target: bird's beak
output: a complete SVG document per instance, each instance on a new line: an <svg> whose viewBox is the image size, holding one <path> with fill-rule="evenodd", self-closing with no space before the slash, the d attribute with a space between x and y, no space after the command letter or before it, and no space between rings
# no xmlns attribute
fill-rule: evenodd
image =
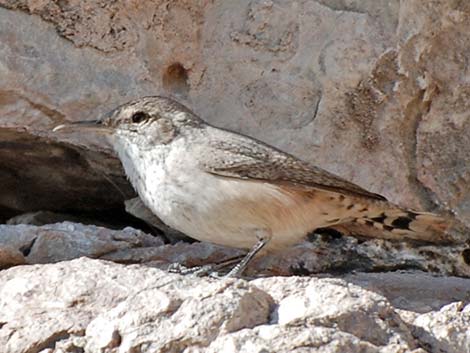
<svg viewBox="0 0 470 353"><path fill-rule="evenodd" d="M85 121L77 121L59 125L53 128L52 132L63 131L68 132L79 131L83 131L83 130L96 132L102 134L106 134L111 132L112 130L110 127L103 125L101 120L89 120Z"/></svg>

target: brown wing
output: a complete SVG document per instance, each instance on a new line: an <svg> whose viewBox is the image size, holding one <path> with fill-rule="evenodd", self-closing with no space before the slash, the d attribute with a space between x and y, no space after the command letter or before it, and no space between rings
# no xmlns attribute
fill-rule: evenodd
<svg viewBox="0 0 470 353"><path fill-rule="evenodd" d="M386 200L383 196L372 193L329 172L300 160L295 157L249 137L223 130L223 134L219 134L220 139L216 138L209 139L210 152L203 155L200 162L204 170L210 173L226 177L245 179L264 180L283 184L287 183L336 192L380 200ZM217 128L211 132L219 131Z"/></svg>

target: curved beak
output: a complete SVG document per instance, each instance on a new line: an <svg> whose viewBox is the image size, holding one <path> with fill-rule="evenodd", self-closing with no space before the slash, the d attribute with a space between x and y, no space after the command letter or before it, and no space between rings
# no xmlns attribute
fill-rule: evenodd
<svg viewBox="0 0 470 353"><path fill-rule="evenodd" d="M59 125L53 128L52 132L62 131L69 132L86 130L87 131L92 131L104 134L112 132L112 129L108 126L103 125L101 120L89 120L85 121L77 121Z"/></svg>

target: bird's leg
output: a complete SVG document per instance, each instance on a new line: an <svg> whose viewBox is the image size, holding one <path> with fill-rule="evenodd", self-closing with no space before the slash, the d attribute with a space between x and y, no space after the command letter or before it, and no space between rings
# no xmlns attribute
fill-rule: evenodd
<svg viewBox="0 0 470 353"><path fill-rule="evenodd" d="M260 250L268 243L269 239L269 238L265 237L263 237L258 239L258 241L253 247L245 256L225 277L236 277L241 275L244 271L249 263Z"/></svg>

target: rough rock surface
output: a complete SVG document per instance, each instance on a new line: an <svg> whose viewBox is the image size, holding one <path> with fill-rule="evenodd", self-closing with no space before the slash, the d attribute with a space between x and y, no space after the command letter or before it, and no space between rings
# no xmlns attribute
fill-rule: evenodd
<svg viewBox="0 0 470 353"><path fill-rule="evenodd" d="M0 223L22 214L9 223L36 222L24 212L49 211L67 213L71 220L97 219L116 226L125 222L124 201L136 196L107 143L92 134L52 133L51 129L62 122L93 118L126 101L144 95L160 94L177 98L210 123L251 135L340 175L403 206L447 213L456 219L463 243L440 247L312 235L308 241L277 255L256 259L247 274L281 275L325 273L316 277L271 277L252 280L219 280L178 275L160 271L175 261L191 266L227 259L241 252L201 243L163 244L163 240L129 228L121 231L69 223L50 225L0 225L0 269L0 292L0 353L167 352L359 352L470 353L470 280L451 276L470 277L469 227L470 223L470 151L469 108L470 5L467 1L441 0L256 0L244 1L216 0L98 1L0 0ZM136 202L125 205L132 213L174 237L174 233L151 217ZM81 255L100 259L73 260ZM420 271L447 276L438 278Z"/></svg>
<svg viewBox="0 0 470 353"><path fill-rule="evenodd" d="M469 279L442 279L423 274L413 275L414 281L406 281L404 286L415 290L399 291L400 281L394 281L402 305L419 300L421 282L427 283L427 289L439 287L446 283L450 295L441 297L441 303L424 312L405 310L390 303L398 299L393 294L385 295L373 289L375 280L371 279L367 285L355 284L347 277L343 279L287 277L272 277L248 282L244 280L199 278L172 274L140 265L126 266L103 261L82 258L77 260L44 265L20 266L0 272L0 345L2 353L53 352L240 352L433 352L468 353L470 345L468 330L470 323L470 306L462 301L468 299ZM399 279L400 274L389 274Z"/></svg>
<svg viewBox="0 0 470 353"><path fill-rule="evenodd" d="M40 226L26 225L0 225L0 268L6 268L19 264L41 264L69 260L83 256L128 264L143 264L164 268L176 263L189 267L220 263L244 255L244 251L198 242L192 244L180 241L164 245L164 240L129 227L122 230L112 230L106 228L67 222ZM255 259L246 271L247 275L252 276L293 275L319 273L342 273L354 271L364 271L368 272L406 270L419 270L441 275L470 277L470 268L467 245L420 245L380 240L359 241L352 237L344 236L336 239L323 235L312 234L307 241L278 253L268 254Z"/></svg>
<svg viewBox="0 0 470 353"><path fill-rule="evenodd" d="M127 228L119 231L100 227L65 222L58 224L53 224L40 227L28 225L0 225L0 268L8 266L12 257L19 259L20 263L47 263L73 259L82 256L86 256L94 258L109 254L121 250L136 247L156 247L164 244L161 239L131 228Z"/></svg>
<svg viewBox="0 0 470 353"><path fill-rule="evenodd" d="M1 196L0 205L9 217L21 212L42 209L50 196L55 198L48 206L66 208L113 207L125 200L109 181L127 193L131 190L123 181L120 166L107 155L105 143L92 136L70 136L52 134L49 128L65 121L94 117L132 98L148 94L174 95L211 123L252 135L319 165L405 206L427 209L452 210L460 221L470 225L470 188L468 126L466 58L470 47L468 38L470 7L466 2L411 0L350 1L300 0L285 2L275 0L229 1L141 1L137 2L0 0L0 141L15 139L15 143L2 144L0 174L2 185L7 181L12 192ZM36 161L41 164L27 172L21 166ZM40 151L50 148L59 152L40 157ZM110 198L103 200L96 191L98 186ZM54 166L52 185L44 182ZM77 176L77 182L71 183L69 174ZM77 191L83 196L77 204ZM89 172L80 169L84 164Z"/></svg>

